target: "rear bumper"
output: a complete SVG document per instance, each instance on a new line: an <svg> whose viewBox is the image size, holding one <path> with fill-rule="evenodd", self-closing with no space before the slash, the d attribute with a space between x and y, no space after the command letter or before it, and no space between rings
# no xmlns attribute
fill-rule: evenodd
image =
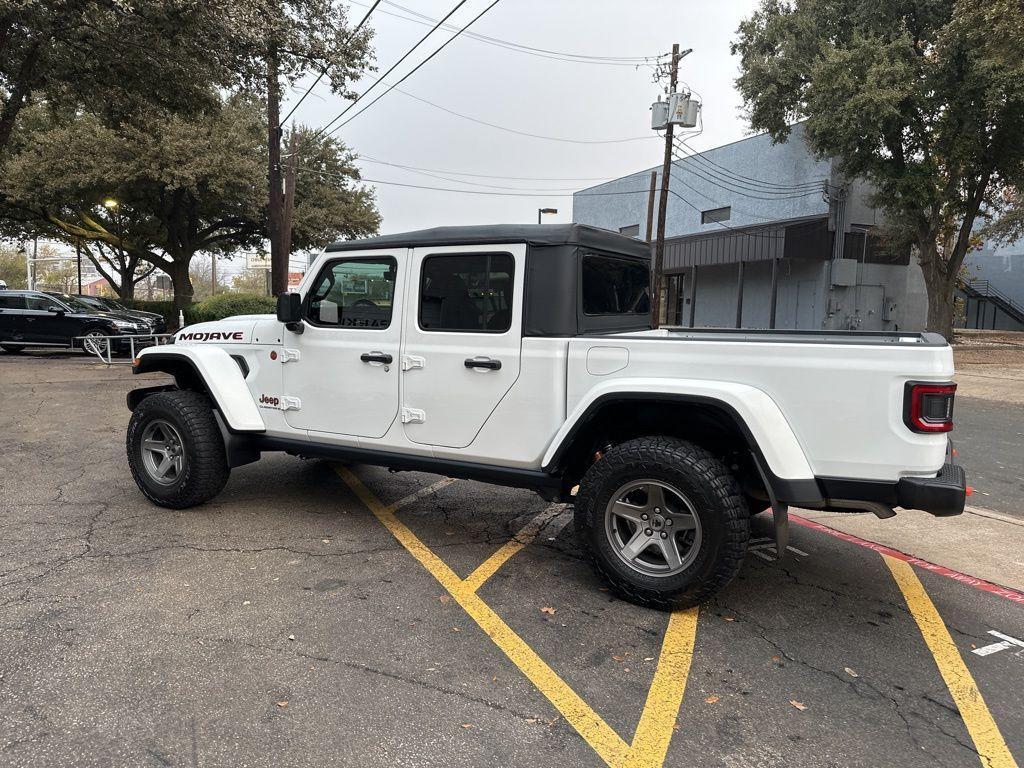
<svg viewBox="0 0 1024 768"><path fill-rule="evenodd" d="M825 508L843 509L872 508L879 506L888 508L899 507L924 511L936 516L949 516L961 514L964 510L966 498L966 476L962 467L953 463L951 459L945 463L935 477L905 477L895 482L869 481L844 478L819 477L818 482L825 498Z"/></svg>
<svg viewBox="0 0 1024 768"><path fill-rule="evenodd" d="M897 484L897 493L898 505L904 508L922 510L937 516L949 516L961 514L964 510L966 499L966 476L963 467L952 463L945 463L936 477L930 478L904 477Z"/></svg>

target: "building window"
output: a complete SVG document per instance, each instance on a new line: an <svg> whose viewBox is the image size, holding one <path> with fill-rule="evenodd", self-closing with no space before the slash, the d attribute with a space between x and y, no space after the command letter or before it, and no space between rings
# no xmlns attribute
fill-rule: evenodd
<svg viewBox="0 0 1024 768"><path fill-rule="evenodd" d="M701 212L701 224L707 224L728 221L731 217L731 206L728 206L719 208L707 210Z"/></svg>
<svg viewBox="0 0 1024 768"><path fill-rule="evenodd" d="M634 237L639 237L640 228L639 224L634 224L632 225L624 226L619 228L619 233L627 236Z"/></svg>

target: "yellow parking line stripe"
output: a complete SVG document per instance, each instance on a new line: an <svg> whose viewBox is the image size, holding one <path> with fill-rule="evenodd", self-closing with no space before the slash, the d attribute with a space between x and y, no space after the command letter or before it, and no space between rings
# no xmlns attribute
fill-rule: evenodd
<svg viewBox="0 0 1024 768"><path fill-rule="evenodd" d="M400 504L386 506L348 469L336 466L336 471L368 508L410 553L449 593L495 644L523 673L611 768L654 768L663 764L685 689L694 645L698 613L696 608L671 614L652 684L632 744L627 744L518 634L479 597L469 579L463 580L394 515L394 511ZM523 547L524 543L502 559L495 570Z"/></svg>
<svg viewBox="0 0 1024 768"><path fill-rule="evenodd" d="M1018 768L977 686L947 628L912 567L906 562L883 554L884 559L898 585L932 655L981 758L982 764L988 768Z"/></svg>
<svg viewBox="0 0 1024 768"><path fill-rule="evenodd" d="M694 648L698 613L698 609L694 607L686 610L673 612L670 616L656 670L641 717L634 735L632 749L626 765L635 768L663 765L674 730L675 721L681 706Z"/></svg>
<svg viewBox="0 0 1024 768"><path fill-rule="evenodd" d="M545 526L565 511L564 505L559 504L553 504L530 521L510 540L473 571L463 582L475 592L498 570L513 556L531 543ZM555 526L559 531L568 520L567 514L561 524Z"/></svg>

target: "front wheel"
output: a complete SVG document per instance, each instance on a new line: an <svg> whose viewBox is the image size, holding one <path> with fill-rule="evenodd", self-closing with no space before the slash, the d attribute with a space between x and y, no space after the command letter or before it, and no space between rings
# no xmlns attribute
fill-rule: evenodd
<svg viewBox="0 0 1024 768"><path fill-rule="evenodd" d="M621 597L641 605L670 610L699 605L728 584L740 569L749 537L749 510L741 490L726 466L704 449L686 441L667 437L647 437L632 440L610 449L583 476L576 501L575 524L580 541L598 572Z"/></svg>
<svg viewBox="0 0 1024 768"><path fill-rule="evenodd" d="M171 391L151 395L142 400L134 410L127 432L126 445L129 467L139 488L148 499L159 506L178 509L202 504L217 495L226 484L230 471L227 464L225 447L208 398L201 393L190 391Z"/></svg>

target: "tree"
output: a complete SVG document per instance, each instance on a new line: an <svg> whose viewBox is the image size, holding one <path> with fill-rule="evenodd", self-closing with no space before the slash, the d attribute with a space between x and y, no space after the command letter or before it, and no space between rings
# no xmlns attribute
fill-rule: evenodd
<svg viewBox="0 0 1024 768"><path fill-rule="evenodd" d="M261 0L148 0L136 4L114 0L0 0L0 156L7 148L20 113L35 102L72 110L84 105L117 121L131 116L141 108L156 105L176 111L192 111L208 106L215 97L211 87L238 84L241 75L228 41L244 45L264 11Z"/></svg>
<svg viewBox="0 0 1024 768"><path fill-rule="evenodd" d="M0 170L8 196L3 212L8 232L35 230L42 235L72 242L80 238L91 250L101 247L132 255L168 273L173 285L176 310L192 302L194 288L188 270L197 252L228 254L237 248L261 245L266 227L265 127L258 102L234 96L198 115L185 117L152 110L139 113L135 121L112 127L91 114L32 130ZM374 233L379 223L372 192L356 184L359 176L351 155L338 141L303 131L297 140L305 153L296 184L293 242L297 248L318 245L338 236L351 237ZM105 200L118 202L105 207Z"/></svg>
<svg viewBox="0 0 1024 768"><path fill-rule="evenodd" d="M1024 176L1024 62L1018 40L1024 21L1024 8L1015 0L991 0L981 3L964 0L763 0L759 9L740 25L733 51L741 56L741 74L737 82L753 128L768 131L777 142L787 138L791 121L806 119L806 138L811 148L821 156L836 156L845 175L866 178L875 187L874 203L884 211L887 235L896 246L913 247L923 272L929 299L927 328L952 338L953 295L958 275L976 228L996 225L1016 208L1013 192Z"/></svg>
<svg viewBox="0 0 1024 768"><path fill-rule="evenodd" d="M247 269L240 273L234 276L232 280L231 289L236 292L259 294L267 294L267 278L265 270L261 269Z"/></svg>
<svg viewBox="0 0 1024 768"><path fill-rule="evenodd" d="M25 253L17 248L13 248L0 244L0 281L4 281L9 289L25 289L27 285L27 276L26 257Z"/></svg>

